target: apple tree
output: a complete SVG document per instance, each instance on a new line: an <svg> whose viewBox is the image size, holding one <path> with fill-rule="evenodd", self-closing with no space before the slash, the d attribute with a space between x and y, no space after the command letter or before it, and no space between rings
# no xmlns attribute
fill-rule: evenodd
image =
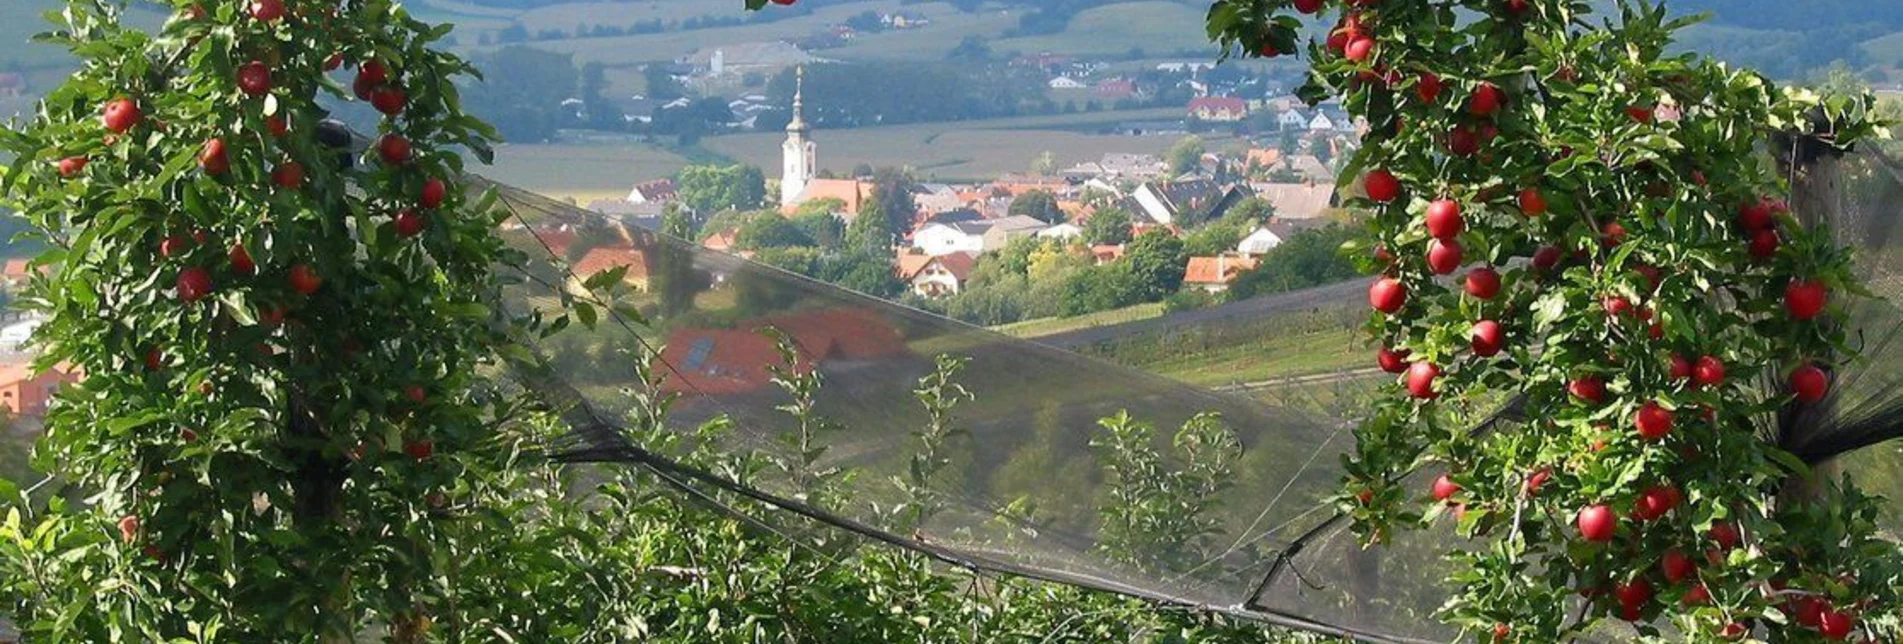
<svg viewBox="0 0 1903 644"><path fill-rule="evenodd" d="M1452 595L1439 617L1483 641L1554 642L1592 631L1607 619L1629 622L1643 637L1714 641L1893 641L1898 629L1903 556L1875 535L1876 502L1845 480L1817 494L1793 493L1813 472L1767 437L1776 414L1828 404L1833 373L1855 354L1846 344L1842 303L1865 294L1849 270L1853 249L1837 246L1817 215L1787 207L1788 176L1766 145L1776 133L1816 134L1825 148L1876 136L1868 96L1820 96L1775 86L1760 75L1668 49L1675 31L1691 23L1642 2L1617 2L1618 16L1592 16L1601 3L1578 0L1217 0L1208 13L1208 31L1231 56L1307 56L1312 72L1300 95L1311 103L1335 97L1370 129L1349 167L1378 246L1366 254L1378 363L1400 381L1361 427L1340 502L1368 542L1449 514L1471 545L1457 553ZM1517 397L1526 421L1477 434L1464 421ZM1403 489L1398 482L1419 466L1443 473L1428 490ZM1303 43L1304 28L1325 26L1325 39Z"/></svg>
<svg viewBox="0 0 1903 644"><path fill-rule="evenodd" d="M491 392L482 373L506 338L488 304L496 292L495 265L512 260L485 205L456 189L465 151L486 157L493 130L460 110L456 82L474 69L431 45L449 31L417 21L390 0L160 0L175 13L153 34L121 26L122 2L69 0L45 40L71 49L80 70L48 94L31 120L0 135L12 160L0 188L48 245L24 302L51 317L40 330L41 366L71 365L85 376L58 395L36 455L39 464L86 499L40 524L24 523L17 508L7 519L13 539L0 559L0 598L30 634L94 641L338 641L373 627L397 641L421 641L454 599L456 551L480 545L460 542L452 522L461 495L494 468L492 434L514 403ZM381 118L367 152L352 152L351 132L328 120L326 106L349 101L372 105Z"/></svg>

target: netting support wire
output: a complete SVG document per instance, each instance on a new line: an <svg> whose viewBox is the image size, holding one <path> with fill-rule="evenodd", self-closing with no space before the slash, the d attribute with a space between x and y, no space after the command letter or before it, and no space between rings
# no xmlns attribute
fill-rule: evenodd
<svg viewBox="0 0 1903 644"><path fill-rule="evenodd" d="M1139 588L1096 577L1052 570L958 553L914 539L892 534L792 499L782 497L731 481L717 474L664 457L636 446L624 444L618 449L608 450L594 449L559 455L556 460L569 463L630 463L667 475L660 477L671 485L682 486L688 479L893 547L924 555L942 563L977 573L989 572L1117 594L1161 605L1175 606L1370 644L1429 644L1428 641L1365 633L1334 625L1305 619L1270 609L1250 606L1216 606Z"/></svg>

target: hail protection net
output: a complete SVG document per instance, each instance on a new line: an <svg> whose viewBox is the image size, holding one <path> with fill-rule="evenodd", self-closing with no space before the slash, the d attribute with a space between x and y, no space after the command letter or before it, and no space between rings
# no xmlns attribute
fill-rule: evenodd
<svg viewBox="0 0 1903 644"><path fill-rule="evenodd" d="M734 477L682 467L669 476L684 485L744 491L756 500L955 564L1252 616L1275 623L1374 641L1445 641L1456 634L1431 618L1444 598L1445 552L1463 545L1444 519L1428 530L1399 531L1385 547L1363 549L1330 503L1364 402L1394 385L1362 358L1372 354L1357 338L1366 284L1360 280L1149 321L1022 340L841 289L511 188L488 184L511 213L504 237L531 257L503 304L514 312L559 315L568 300L599 299L589 289L617 276L625 292L597 309L598 324L573 324L533 344L541 365L518 375L563 412L574 429L567 460L676 466L620 430L663 397L676 397L665 424L683 434L712 421L732 423L722 450L746 450L804 466ZM1839 371L1832 405L1809 419L1766 419L1766 433L1812 462L1877 444L1900 433L1893 420L1903 405L1891 353L1903 352L1891 303L1862 299L1849 304L1863 349L1874 358ZM1857 246L1866 276L1878 296L1903 295L1903 263L1890 242L1903 192L1903 169L1870 151L1807 165L1798 172L1793 203L1800 215L1827 218L1844 241ZM918 392L944 355L963 362L953 381L972 396L955 407L936 466L918 469L932 417ZM1247 371L1166 378L1116 362L1154 364L1238 346L1279 354ZM1887 474L1867 479L1896 482L1894 457L1848 461ZM820 382L803 419L793 393L811 374ZM1510 431L1518 411L1509 406L1479 431Z"/></svg>

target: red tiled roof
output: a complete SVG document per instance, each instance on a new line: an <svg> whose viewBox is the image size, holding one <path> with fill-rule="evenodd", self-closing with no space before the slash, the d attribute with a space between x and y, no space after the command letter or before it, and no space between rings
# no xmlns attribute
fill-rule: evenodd
<svg viewBox="0 0 1903 644"><path fill-rule="evenodd" d="M1188 109L1193 112L1212 111L1246 112L1247 104L1243 99L1232 97L1202 97L1193 99L1188 103Z"/></svg>
<svg viewBox="0 0 1903 644"><path fill-rule="evenodd" d="M732 248L737 238L738 228L718 232L709 236L701 242L701 247L711 250L726 252Z"/></svg>
<svg viewBox="0 0 1903 644"><path fill-rule="evenodd" d="M770 386L772 377L768 367L786 366L774 340L761 332L770 326L786 335L796 349L796 368L804 372L831 360L862 360L901 355L909 351L898 331L880 315L868 309L837 308L791 313L740 324L737 329L676 329L669 337L655 368L668 371L661 389L673 393L721 395L752 392Z"/></svg>
<svg viewBox="0 0 1903 644"><path fill-rule="evenodd" d="M590 250L573 265L574 274L585 279L603 271L620 266L629 267L625 275L629 278L644 279L651 273L647 257L644 251L627 246L618 245L599 247Z"/></svg>
<svg viewBox="0 0 1903 644"><path fill-rule="evenodd" d="M833 198L843 202L843 213L849 218L857 215L872 191L871 184L849 179L814 179L785 211L789 213L797 210L797 204L818 199Z"/></svg>
<svg viewBox="0 0 1903 644"><path fill-rule="evenodd" d="M1115 261L1119 259L1125 254L1126 246L1122 244L1111 245L1105 244L1100 244L1091 246L1091 253L1098 263L1105 263Z"/></svg>
<svg viewBox="0 0 1903 644"><path fill-rule="evenodd" d="M30 263L28 259L7 259L3 270L0 274L9 279L23 279L30 275L29 267Z"/></svg>
<svg viewBox="0 0 1903 644"><path fill-rule="evenodd" d="M1255 269L1258 263L1255 258L1232 256L1220 257L1191 257L1188 262L1184 282L1188 284L1227 284L1244 272Z"/></svg>
<svg viewBox="0 0 1903 644"><path fill-rule="evenodd" d="M955 279L962 284L968 277L976 262L976 256L965 252L956 252L934 257L927 255L909 253L899 257L898 275L901 280L909 282L930 266L936 263L952 274Z"/></svg>

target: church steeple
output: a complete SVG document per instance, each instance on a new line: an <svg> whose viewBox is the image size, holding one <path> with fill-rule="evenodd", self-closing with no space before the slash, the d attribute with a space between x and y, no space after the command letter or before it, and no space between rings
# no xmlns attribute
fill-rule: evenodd
<svg viewBox="0 0 1903 644"><path fill-rule="evenodd" d="M786 128L788 135L783 147L783 171L780 183L780 202L782 206L791 206L796 204L808 185L815 178L817 166L816 144L807 138L810 129L803 116L803 66L796 67L796 87L792 107L792 116Z"/></svg>

